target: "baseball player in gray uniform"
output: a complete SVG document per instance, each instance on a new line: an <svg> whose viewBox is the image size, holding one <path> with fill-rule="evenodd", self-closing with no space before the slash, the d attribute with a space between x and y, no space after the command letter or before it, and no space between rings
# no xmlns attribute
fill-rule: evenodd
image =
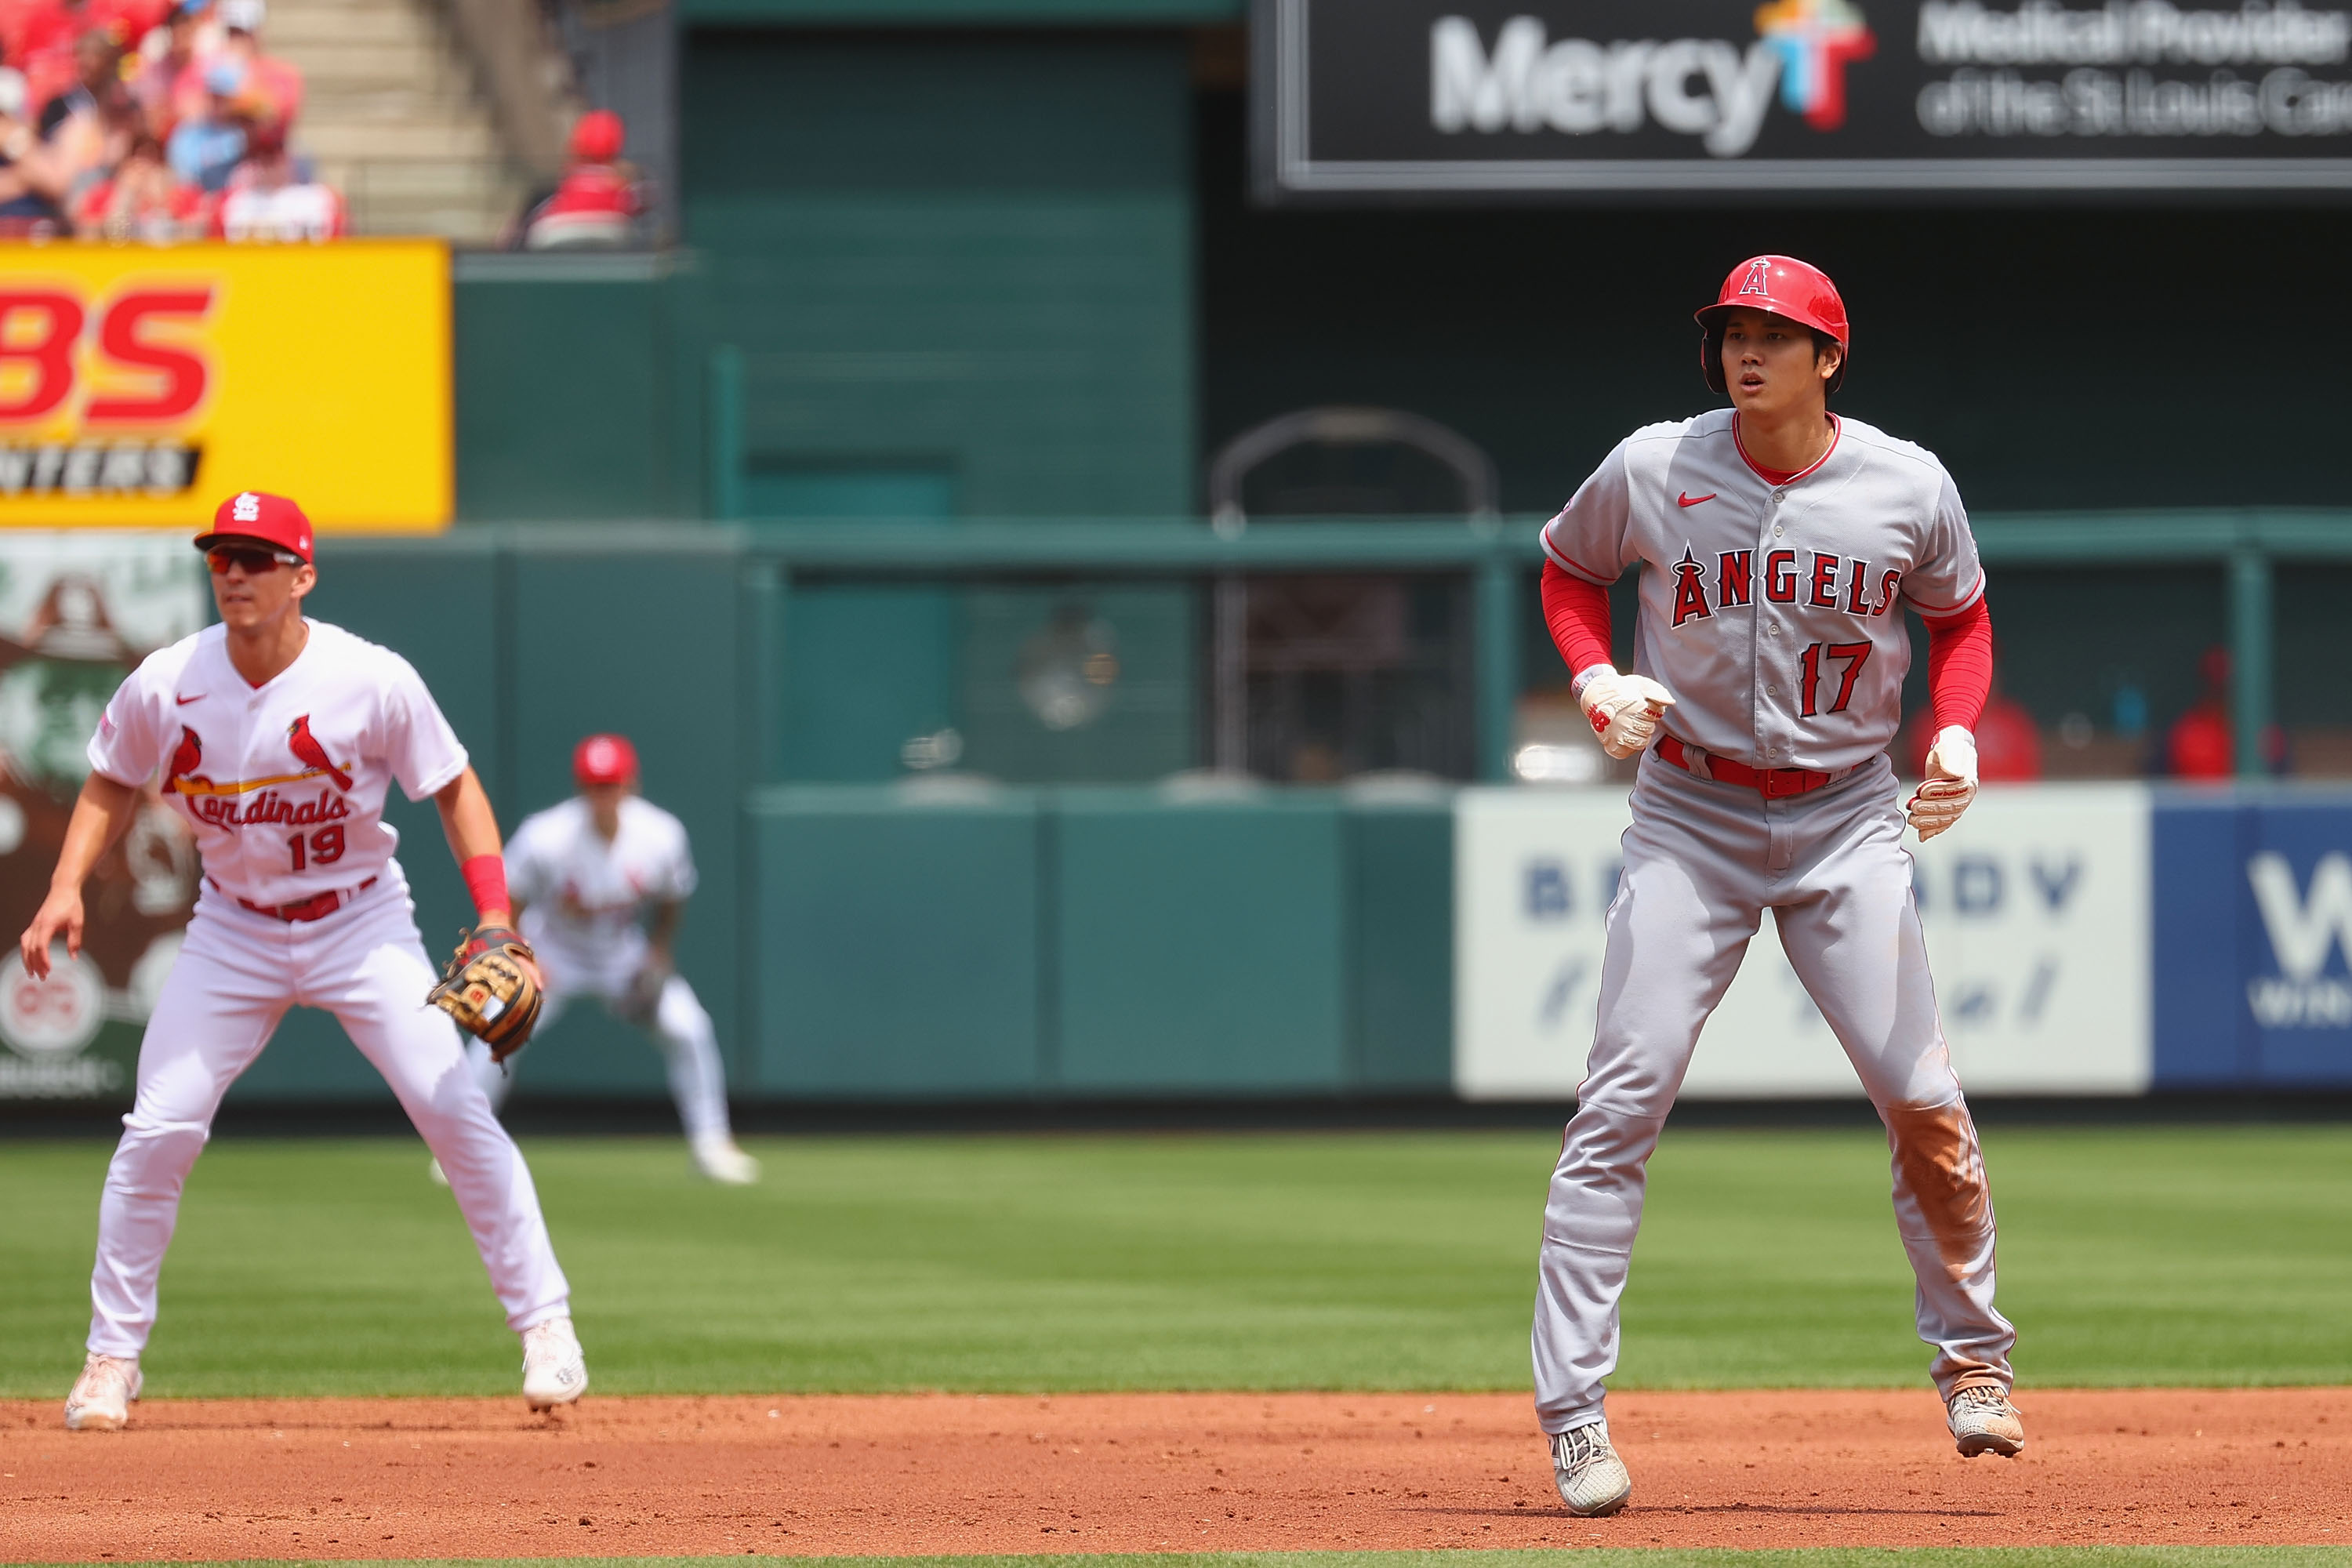
<svg viewBox="0 0 2352 1568"><path fill-rule="evenodd" d="M1932 453L1827 410L1846 367L1850 333L1843 300L1827 277L1800 260L1764 255L1734 268L1715 303L1699 311L1705 379L1732 407L1637 431L1616 447L1543 531L1545 611L1583 708L1611 755L1641 756L1619 889L1610 908L1594 1042L1547 1202L1532 1340L1537 1405L1563 1502L1576 1515L1613 1514L1631 1497L1631 1477L1607 1435L1603 1384L1617 1363L1619 1303L1643 1207L1646 1167L1700 1033L1769 909L1790 962L1849 1057L1889 1134L1896 1223L1916 1280L1916 1323L1960 1454L2020 1452L2024 1433L2009 1398L2013 1328L1994 1308L1995 1225L1978 1138L1946 1050L1902 837L1906 819L1924 839L1952 826L1977 787L1972 726L1990 690L1991 632L1974 541L1954 482ZM1910 648L1905 608L1927 620L1935 740L1923 785L1905 803L1884 750L1896 731ZM1611 666L1607 584L1642 564L1633 673Z"/></svg>

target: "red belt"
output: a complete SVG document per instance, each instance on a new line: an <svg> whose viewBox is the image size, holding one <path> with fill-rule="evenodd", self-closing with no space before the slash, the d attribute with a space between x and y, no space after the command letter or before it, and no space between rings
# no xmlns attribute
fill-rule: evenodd
<svg viewBox="0 0 2352 1568"><path fill-rule="evenodd" d="M1851 769L1830 772L1794 768L1759 770L1709 753L1702 752L1704 771L1693 765L1691 750L1671 735L1664 735L1657 743L1657 753L1665 761L1699 777L1755 789L1767 798L1783 798L1809 793L1843 777Z"/></svg>
<svg viewBox="0 0 2352 1568"><path fill-rule="evenodd" d="M304 900L276 906L264 906L240 898L236 900L242 908L291 923L316 921L334 912L376 882L379 879L371 877L355 888L328 891Z"/></svg>

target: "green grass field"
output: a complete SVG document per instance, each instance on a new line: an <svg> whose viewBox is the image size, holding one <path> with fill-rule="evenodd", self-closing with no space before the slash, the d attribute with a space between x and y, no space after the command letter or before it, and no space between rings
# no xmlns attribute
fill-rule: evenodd
<svg viewBox="0 0 2352 1568"><path fill-rule="evenodd" d="M1535 1245L1556 1134L1432 1132L1402 1134L806 1138L754 1142L769 1177L755 1190L716 1189L693 1179L675 1141L528 1142L601 1392L1522 1387ZM2023 1334L2017 1364L2029 1385L2352 1382L2352 1128L1995 1130L1985 1137L2002 1227L2002 1301ZM515 1354L447 1193L428 1184L413 1141L221 1141L192 1176L146 1369L154 1395L510 1393ZM1871 1132L1680 1131L1662 1146L1628 1302L1622 1387L1916 1384L1927 1360L1910 1328L1911 1286L1888 1216L1885 1147ZM102 1142L1 1143L0 1394L48 1398L63 1391L80 1358Z"/></svg>

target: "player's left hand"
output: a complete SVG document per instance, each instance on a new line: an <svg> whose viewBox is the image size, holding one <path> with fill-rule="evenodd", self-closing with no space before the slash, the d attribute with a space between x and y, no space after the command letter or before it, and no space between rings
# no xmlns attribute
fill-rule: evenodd
<svg viewBox="0 0 2352 1568"><path fill-rule="evenodd" d="M1959 726L1948 726L1937 732L1926 762L1926 777L1906 805L1907 819L1923 843L1952 826L1971 803L1978 789L1978 757L1971 732Z"/></svg>

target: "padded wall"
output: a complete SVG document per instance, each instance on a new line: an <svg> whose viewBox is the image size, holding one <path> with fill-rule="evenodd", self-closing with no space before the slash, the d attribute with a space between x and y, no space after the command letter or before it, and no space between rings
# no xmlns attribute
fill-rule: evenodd
<svg viewBox="0 0 2352 1568"><path fill-rule="evenodd" d="M819 495L932 475L966 515L1183 513L1193 506L1191 177L1187 52L1181 37L901 33L696 32L688 37L682 86L686 238L701 255L712 334L744 350L745 448L752 494Z"/></svg>

